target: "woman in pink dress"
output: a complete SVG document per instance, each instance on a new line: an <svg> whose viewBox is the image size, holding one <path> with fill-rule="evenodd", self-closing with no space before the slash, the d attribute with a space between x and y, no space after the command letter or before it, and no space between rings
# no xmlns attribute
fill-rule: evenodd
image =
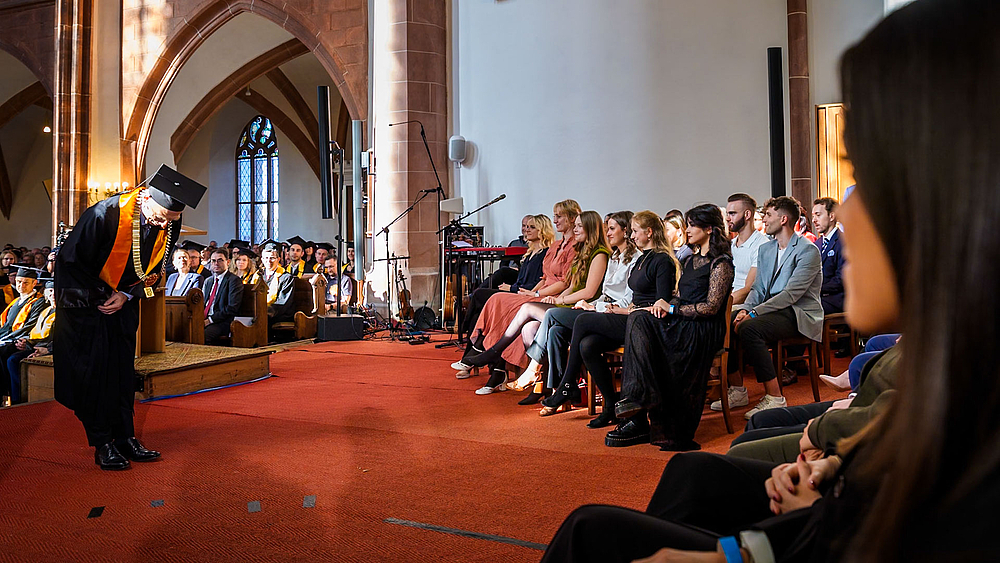
<svg viewBox="0 0 1000 563"><path fill-rule="evenodd" d="M489 298L470 336L474 343L471 353L479 354L498 340L524 303L541 301L545 297L558 295L568 287L568 276L571 265L576 255L574 237L572 233L575 221L581 211L579 205L576 201L570 199L555 204L553 211L553 223L557 231L562 234L562 238L553 243L547 252L543 262L543 273L541 281L532 289L522 289L517 293L498 293ZM520 356L524 357L524 344L515 344L521 348Z"/></svg>

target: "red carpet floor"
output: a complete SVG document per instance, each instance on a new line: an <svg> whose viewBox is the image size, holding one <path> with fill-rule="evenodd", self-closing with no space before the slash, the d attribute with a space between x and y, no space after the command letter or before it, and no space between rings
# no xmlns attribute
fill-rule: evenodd
<svg viewBox="0 0 1000 563"><path fill-rule="evenodd" d="M258 383L135 406L137 434L150 447L163 451L163 461L116 473L97 470L82 429L72 413L53 401L0 410L0 561L457 561L537 561L542 553L534 548L385 522L397 519L545 544L570 510L584 503L609 503L643 509L669 456L650 445L614 450L603 445L604 430L587 430L585 409L542 419L534 408L515 405L524 394L509 392L482 397L473 394L485 377L457 380L448 365L459 357L459 350L371 341L312 345L271 356L273 378ZM724 452L730 440L719 414L706 414L696 438L706 450ZM786 389L790 405L812 400L807 380ZM752 405L763 390L750 383ZM315 496L315 507L304 508L304 498ZM99 517L87 518L95 507L105 507ZM823 399L838 397L824 388ZM247 509L256 500L260 511Z"/></svg>

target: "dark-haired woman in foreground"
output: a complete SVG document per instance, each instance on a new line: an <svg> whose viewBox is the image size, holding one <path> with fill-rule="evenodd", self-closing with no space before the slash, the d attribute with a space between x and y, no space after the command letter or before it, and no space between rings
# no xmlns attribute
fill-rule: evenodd
<svg viewBox="0 0 1000 563"><path fill-rule="evenodd" d="M899 394L884 414L839 447L839 456L776 466L764 488L757 487L760 466L707 454L682 454L670 460L647 514L603 505L583 507L570 516L551 543L543 561L861 561L1000 561L994 512L1000 500L1000 376L991 351L1000 337L1000 296L987 281L1000 277L1000 241L994 231L1000 216L1000 64L1000 3L990 0L918 0L891 14L843 57L842 74L846 105L845 138L857 181L856 192L841 206L844 242L851 259L845 270L846 311L852 326L868 334L891 330L905 333L899 364ZM684 466L688 481L668 478ZM701 502L678 502L699 492ZM920 225L916 230L898 229L899 224Z"/></svg>
<svg viewBox="0 0 1000 563"><path fill-rule="evenodd" d="M717 206L705 203L690 210L686 214L687 238L695 253L683 261L677 296L669 302L659 300L648 310L640 310L629 315L624 350L624 369L621 399L614 407L618 418L632 417L632 425L627 429L619 428L608 435L607 446L629 445L630 440L642 435L648 410L650 442L665 450L678 451L700 449L693 439L704 408L707 378L713 357L722 347L728 318L725 309L732 288L734 269L730 247L722 214Z"/></svg>

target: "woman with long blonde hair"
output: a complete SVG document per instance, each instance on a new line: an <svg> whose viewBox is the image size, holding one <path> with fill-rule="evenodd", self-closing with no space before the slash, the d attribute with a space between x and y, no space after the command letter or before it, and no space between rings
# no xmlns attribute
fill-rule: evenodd
<svg viewBox="0 0 1000 563"><path fill-rule="evenodd" d="M490 297L499 292L516 293L523 287L533 287L541 280L543 263L549 247L555 241L555 233L552 222L546 214L526 215L522 220L522 235L528 244L528 249L521 261L516 280L513 284L500 284L497 288L481 287L471 294L463 325L463 331L470 335L477 322L482 311ZM473 367L458 361L451 365L457 372L456 377L461 380L470 377ZM473 355L473 339L470 338L464 355Z"/></svg>
<svg viewBox="0 0 1000 563"><path fill-rule="evenodd" d="M471 356L464 360L467 364L478 367L501 362L505 360L516 365L523 365L527 359L525 349L533 340L545 313L549 308L559 306L568 307L580 300L591 300L599 294L611 253L606 239L602 217L595 211L585 211L576 218L573 232L576 254L567 277L566 288L557 295L550 295L537 302L523 304L503 332L497 335L487 334L488 348L481 354ZM506 370L502 368L494 373L484 387L477 390L477 394L489 394L498 390L506 390ZM510 346L516 342L521 344L517 347Z"/></svg>

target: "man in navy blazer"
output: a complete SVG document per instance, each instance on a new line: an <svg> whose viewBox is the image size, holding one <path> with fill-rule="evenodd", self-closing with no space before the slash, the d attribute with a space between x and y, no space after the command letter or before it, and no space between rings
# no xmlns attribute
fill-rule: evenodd
<svg viewBox="0 0 1000 563"><path fill-rule="evenodd" d="M812 220L817 239L815 243L820 252L822 261L823 281L821 289L821 300L824 311L826 315L843 312L844 298L844 288L842 280L842 271L845 261L841 246L841 232L836 215L839 204L834 198L824 197L815 200L812 212Z"/></svg>
<svg viewBox="0 0 1000 563"><path fill-rule="evenodd" d="M238 313L242 300L244 285L239 277L228 271L229 263L229 254L226 248L217 248L210 256L210 268L211 275L206 279L204 288L205 302L205 344L217 344L221 338L230 334L230 325Z"/></svg>

